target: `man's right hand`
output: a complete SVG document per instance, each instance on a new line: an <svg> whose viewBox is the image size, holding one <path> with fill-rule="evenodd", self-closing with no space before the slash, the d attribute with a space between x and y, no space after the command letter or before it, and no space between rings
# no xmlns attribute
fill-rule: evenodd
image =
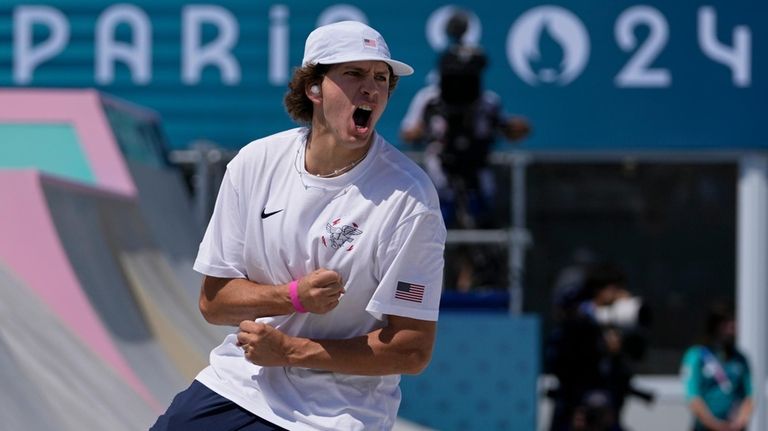
<svg viewBox="0 0 768 431"><path fill-rule="evenodd" d="M299 299L302 305L308 312L322 314L329 312L339 304L340 297L345 291L343 287L343 281L340 275L336 271L320 268L305 276L300 279L297 287Z"/></svg>

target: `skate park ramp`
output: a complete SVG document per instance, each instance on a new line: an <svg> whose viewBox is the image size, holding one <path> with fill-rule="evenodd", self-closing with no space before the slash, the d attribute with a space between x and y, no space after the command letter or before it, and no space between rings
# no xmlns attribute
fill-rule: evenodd
<svg viewBox="0 0 768 431"><path fill-rule="evenodd" d="M161 254L150 242L135 203L107 193L78 187L70 187L64 182L48 181L44 178L42 182L43 189L58 235L83 291L112 336L120 352L158 399L167 400L186 379L176 371L181 370L188 380L203 367L207 352L203 349L195 349L187 340L201 340L200 333L186 337L180 329L187 323L176 319L185 313L192 317L196 312L183 301L171 302L175 281ZM183 309L173 313L174 308Z"/></svg>
<svg viewBox="0 0 768 431"><path fill-rule="evenodd" d="M35 168L52 175L58 176L112 190L118 193L132 196L136 194L136 190L109 120L106 107L117 103L93 90L31 90L2 88L0 92L0 168L17 169Z"/></svg>
<svg viewBox="0 0 768 431"><path fill-rule="evenodd" d="M205 322L197 308L201 277L191 269L201 234L191 216L189 197L179 173L167 165L142 138L157 119L152 114L89 90L0 90L0 235L0 290L4 296L0 334L0 358L3 392L0 409L4 429L146 429L207 363L208 354L232 328L216 327ZM53 413L45 415L34 414L42 408Z"/></svg>
<svg viewBox="0 0 768 431"><path fill-rule="evenodd" d="M81 343L127 381L129 386L158 412L168 405L174 394L185 387L206 364L209 350L222 339L191 305L162 252L154 243L144 222L136 201L121 195L46 176L33 171L2 171L0 175L0 202L15 202L3 208L4 217L0 233L7 241L0 243L0 260L13 268L25 289L40 297L65 324L60 325L81 337Z"/></svg>
<svg viewBox="0 0 768 431"><path fill-rule="evenodd" d="M153 419L154 412L151 406L141 397L110 367L74 335L62 321L26 286L4 267L0 265L0 326L0 383L4 389L0 393L0 415L3 419L3 430L82 430L89 429L130 430L145 429Z"/></svg>
<svg viewBox="0 0 768 431"><path fill-rule="evenodd" d="M129 161L129 168L138 190L138 204L151 235L162 249L168 262L186 293L185 297L193 307L197 307L197 301L203 276L193 270L192 267L202 235L202 230L197 226L196 221L192 216L193 210L190 200L189 192L180 172Z"/></svg>
<svg viewBox="0 0 768 431"><path fill-rule="evenodd" d="M35 171L0 171L0 212L3 216L0 225L0 262L9 267L11 271L53 311L76 336L108 364L151 404L157 405L158 401L149 392L119 352L111 336L81 288L78 278L70 263L51 218L41 185L41 174Z"/></svg>

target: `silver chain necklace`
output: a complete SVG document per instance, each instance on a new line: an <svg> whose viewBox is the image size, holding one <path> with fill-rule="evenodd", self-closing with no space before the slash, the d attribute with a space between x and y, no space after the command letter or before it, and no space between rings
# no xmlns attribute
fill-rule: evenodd
<svg viewBox="0 0 768 431"><path fill-rule="evenodd" d="M309 174L316 177L321 178L331 178L337 176L350 170L362 161L366 157L368 152L367 152L359 159L344 167L337 169L332 172L328 174Z"/></svg>
<svg viewBox="0 0 768 431"><path fill-rule="evenodd" d="M318 178L331 178L342 174L350 170L364 160L370 150L370 145L368 149L365 153L361 158L342 168L336 169L332 172L328 174L314 174L307 172L308 174ZM302 170L298 164L299 156L302 145L297 148L294 165L298 173L301 175L303 174Z"/></svg>

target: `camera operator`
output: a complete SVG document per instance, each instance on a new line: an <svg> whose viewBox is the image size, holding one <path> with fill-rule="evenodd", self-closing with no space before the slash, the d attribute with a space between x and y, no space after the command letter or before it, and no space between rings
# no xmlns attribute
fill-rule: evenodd
<svg viewBox="0 0 768 431"><path fill-rule="evenodd" d="M645 348L645 331L649 322L647 307L643 307L640 299L632 296L626 288L626 275L619 267L608 263L599 263L588 266L584 280L577 293L564 296L556 315L560 319L547 342L545 353L545 370L558 378L558 387L547 395L553 398L555 406L550 427L550 431L564 431L594 429L617 431L623 430L620 415L627 395L637 396L649 402L653 400L653 395L635 388L631 381L634 374L629 359L641 359Z"/></svg>
<svg viewBox="0 0 768 431"><path fill-rule="evenodd" d="M482 48L465 44L462 39L468 28L469 18L468 13L458 9L447 22L446 31L450 41L449 47L442 53L438 61L438 82L429 85L416 94L401 125L401 139L409 143L426 143L425 156L425 168L438 189L446 225L450 228L466 228L489 227L493 222L493 202L495 195L495 182L488 160L492 146L499 135L510 141L519 141L530 134L530 126L527 120L518 116L508 116L502 112L500 96L483 88L482 75L489 61Z"/></svg>
<svg viewBox="0 0 768 431"><path fill-rule="evenodd" d="M431 83L415 95L401 124L401 140L411 144L425 143L424 167L438 191L442 213L447 227L453 229L498 228L494 204L496 197L496 180L488 159L494 143L500 135L510 141L518 141L529 135L530 129L528 121L522 117L506 115L502 110L500 97L496 93L483 89L482 76L488 62L487 56L480 47L464 44L463 39L468 27L469 17L468 12L458 9L447 22L446 31L451 44L438 58L438 72L430 74ZM448 258L446 284L463 293L473 288L496 287L503 285L498 275L498 266L504 263L503 252L481 247L461 245Z"/></svg>

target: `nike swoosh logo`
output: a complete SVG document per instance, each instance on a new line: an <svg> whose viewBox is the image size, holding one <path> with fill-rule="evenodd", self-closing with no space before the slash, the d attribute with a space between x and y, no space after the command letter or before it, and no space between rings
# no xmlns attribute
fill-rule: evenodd
<svg viewBox="0 0 768 431"><path fill-rule="evenodd" d="M261 218L264 219L281 212L283 209L268 213L265 212L266 209L263 209L261 214Z"/></svg>

